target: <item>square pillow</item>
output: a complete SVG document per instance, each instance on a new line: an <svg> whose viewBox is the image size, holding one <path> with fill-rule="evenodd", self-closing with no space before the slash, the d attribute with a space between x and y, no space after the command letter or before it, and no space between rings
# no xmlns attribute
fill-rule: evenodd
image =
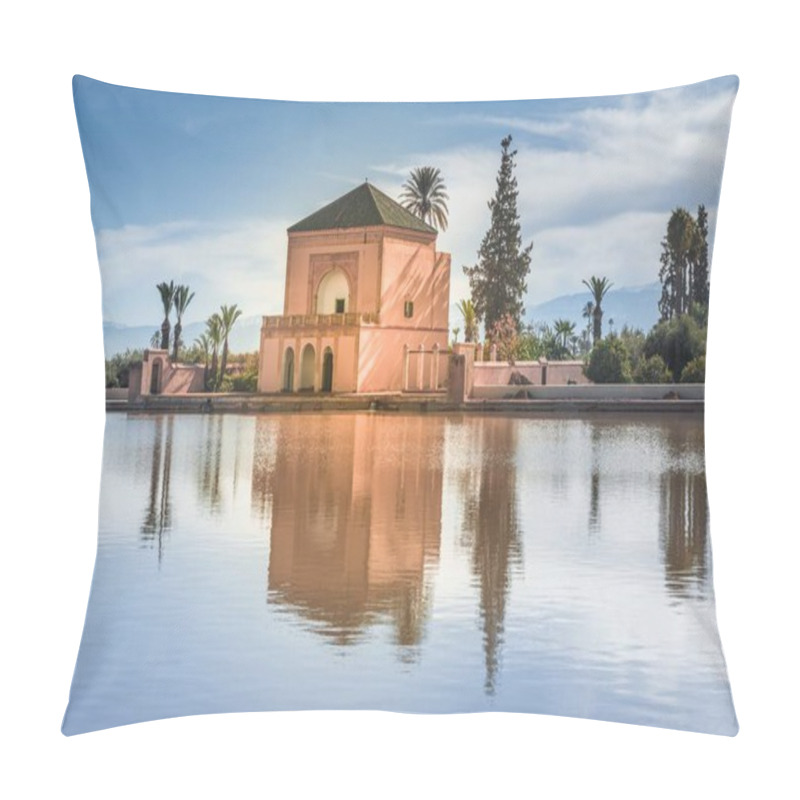
<svg viewBox="0 0 800 800"><path fill-rule="evenodd" d="M727 138L738 79L732 76L652 93L575 99L460 103L293 103L144 91L75 76L73 86L102 278L107 405L97 557L85 626L62 731L69 735L154 719L221 712L316 709L374 709L430 713L512 711L580 717L727 735L738 731L715 615L704 449L704 380L711 260Z"/></svg>

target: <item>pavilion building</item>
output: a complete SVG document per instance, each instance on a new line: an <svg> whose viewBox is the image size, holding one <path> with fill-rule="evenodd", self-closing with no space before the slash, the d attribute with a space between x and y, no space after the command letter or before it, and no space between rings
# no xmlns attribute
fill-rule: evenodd
<svg viewBox="0 0 800 800"><path fill-rule="evenodd" d="M437 231L367 182L288 228L288 246L283 316L265 316L261 327L258 391L368 393L436 390L445 383L449 328L450 254L436 251Z"/></svg>

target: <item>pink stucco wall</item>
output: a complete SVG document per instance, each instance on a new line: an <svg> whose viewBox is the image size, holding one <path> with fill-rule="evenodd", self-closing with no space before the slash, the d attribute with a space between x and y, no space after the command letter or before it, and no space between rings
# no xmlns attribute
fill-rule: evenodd
<svg viewBox="0 0 800 800"><path fill-rule="evenodd" d="M330 327L298 326L276 335L266 335L262 332L260 355L258 388L260 392L274 393L284 391L284 360L287 349L291 347L294 352L294 391L299 389L303 350L309 344L313 347L315 360L314 375L314 390L319 391L322 384L323 357L326 348L330 347L334 354L333 392L354 392L357 384L356 365L358 331L356 327L349 326L341 331L334 331Z"/></svg>
<svg viewBox="0 0 800 800"><path fill-rule="evenodd" d="M387 235L384 241L381 271L382 278L380 308L381 324L388 327L439 329L447 331L449 300L449 275L450 265L449 254L438 254L435 249L435 241L430 238L409 238ZM405 317L405 304L409 301L414 304L413 317Z"/></svg>
<svg viewBox="0 0 800 800"><path fill-rule="evenodd" d="M172 395L199 392L204 390L204 368L200 365L193 365L171 364L168 351L155 349L145 351L140 371L137 376L139 383L139 391L131 395L132 399L136 399L139 395L162 394ZM159 371L159 378L155 392L151 392L153 371L157 363Z"/></svg>
<svg viewBox="0 0 800 800"><path fill-rule="evenodd" d="M374 229L360 228L341 231L289 233L284 310L284 315L316 314L316 292L320 282L326 272L335 268L341 269L348 277L350 288L347 311L377 312L380 298L380 277L379 266L381 247L381 238Z"/></svg>
<svg viewBox="0 0 800 800"><path fill-rule="evenodd" d="M522 374L534 385L542 385L542 362L518 362L512 366L507 362L478 362L474 364L473 378L475 386L503 386L509 384L512 373L517 372ZM572 381L577 384L588 384L592 382L583 374L583 361L552 361L547 363L547 385L566 385Z"/></svg>
<svg viewBox="0 0 800 800"><path fill-rule="evenodd" d="M426 351L431 351L436 344L442 352L447 349L447 337L445 332L431 331L426 330L390 329L375 326L362 328L360 334L358 382L357 391L362 392L398 391L403 390L404 348L406 344L413 353L421 347ZM433 357L429 352L422 356L413 355L410 362L413 373L409 378L414 388L419 388L415 377L419 360L423 360L422 377L424 385L430 389L430 361ZM439 374L440 385L446 377L446 367L440 359Z"/></svg>
<svg viewBox="0 0 800 800"><path fill-rule="evenodd" d="M310 342L315 349L314 390L319 391L322 385L323 353L328 346L333 351L333 392L367 392L400 391L403 387L404 348L431 350L436 345L442 350L447 349L450 282L450 254L435 252L436 235L378 225L377 227L323 232L300 232L289 234L284 316L265 318L261 340L258 389L264 393L284 390L283 362L286 348L292 346L295 356L295 391L299 386L303 348ZM340 270L347 276L349 292L345 314L318 314L317 299L320 284L333 269ZM413 314L406 316L406 302L413 302ZM440 367L440 384L446 376L446 368ZM430 384L430 376L422 382Z"/></svg>

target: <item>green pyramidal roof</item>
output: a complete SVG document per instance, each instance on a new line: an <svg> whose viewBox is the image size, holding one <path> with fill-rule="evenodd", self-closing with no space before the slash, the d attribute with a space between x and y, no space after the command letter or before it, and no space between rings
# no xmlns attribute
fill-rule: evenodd
<svg viewBox="0 0 800 800"><path fill-rule="evenodd" d="M304 219L288 228L288 233L387 225L425 233L437 234L435 229L370 184L366 182Z"/></svg>

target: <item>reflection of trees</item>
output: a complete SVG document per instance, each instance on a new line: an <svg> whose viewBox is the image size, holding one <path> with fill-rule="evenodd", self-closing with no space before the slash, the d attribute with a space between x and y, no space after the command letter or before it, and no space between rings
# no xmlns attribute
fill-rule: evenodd
<svg viewBox="0 0 800 800"><path fill-rule="evenodd" d="M480 420L480 454L471 461L473 470L480 468L476 491L464 498L464 526L472 551L472 570L480 585L480 613L484 636L485 678L485 690L489 695L495 692L500 650L503 640L506 602L510 584L510 568L513 563L519 564L521 559L520 535L517 512L516 481L516 459L517 441L515 420L491 417ZM477 484L465 479L462 485Z"/></svg>
<svg viewBox="0 0 800 800"><path fill-rule="evenodd" d="M662 476L660 501L662 526L660 540L664 561L666 587L677 596L686 597L703 593L707 577L707 522L708 518L706 481L704 473L691 474L684 471L672 470Z"/></svg>
<svg viewBox="0 0 800 800"><path fill-rule="evenodd" d="M392 620L396 643L407 649L419 644L428 610L425 564L438 558L441 517L443 420L421 417L383 417L375 415L294 415L279 418L276 430L265 426L275 423L257 419L251 504L263 515L270 508L271 531L268 582L269 602L281 604L304 616L315 630L343 645L355 641L368 625L380 618ZM259 449L270 445L274 457L266 458Z"/></svg>
<svg viewBox="0 0 800 800"><path fill-rule="evenodd" d="M148 504L141 529L142 539L149 544L157 543L159 562L162 556L163 534L171 528L170 474L171 470L172 454L173 417L169 415L156 417L151 462L151 474Z"/></svg>
<svg viewBox="0 0 800 800"><path fill-rule="evenodd" d="M702 420L691 416L685 419L670 420L670 424L664 426L665 438L671 467L662 474L660 489L660 516L661 520L660 543L664 559L665 579L668 590L680 597L704 594L708 575L707 556L708 541L707 537L708 515L707 492L704 464L704 433Z"/></svg>
<svg viewBox="0 0 800 800"><path fill-rule="evenodd" d="M223 415L212 415L204 417L205 427L202 437L202 442L198 466L198 483L200 494L206 502L212 511L220 511L222 497L221 480L222 447L223 439L222 435Z"/></svg>
<svg viewBox="0 0 800 800"><path fill-rule="evenodd" d="M589 530L590 534L596 533L600 527L600 476L599 453L601 431L597 425L592 424L590 433L591 441L591 469L590 492L589 525Z"/></svg>

